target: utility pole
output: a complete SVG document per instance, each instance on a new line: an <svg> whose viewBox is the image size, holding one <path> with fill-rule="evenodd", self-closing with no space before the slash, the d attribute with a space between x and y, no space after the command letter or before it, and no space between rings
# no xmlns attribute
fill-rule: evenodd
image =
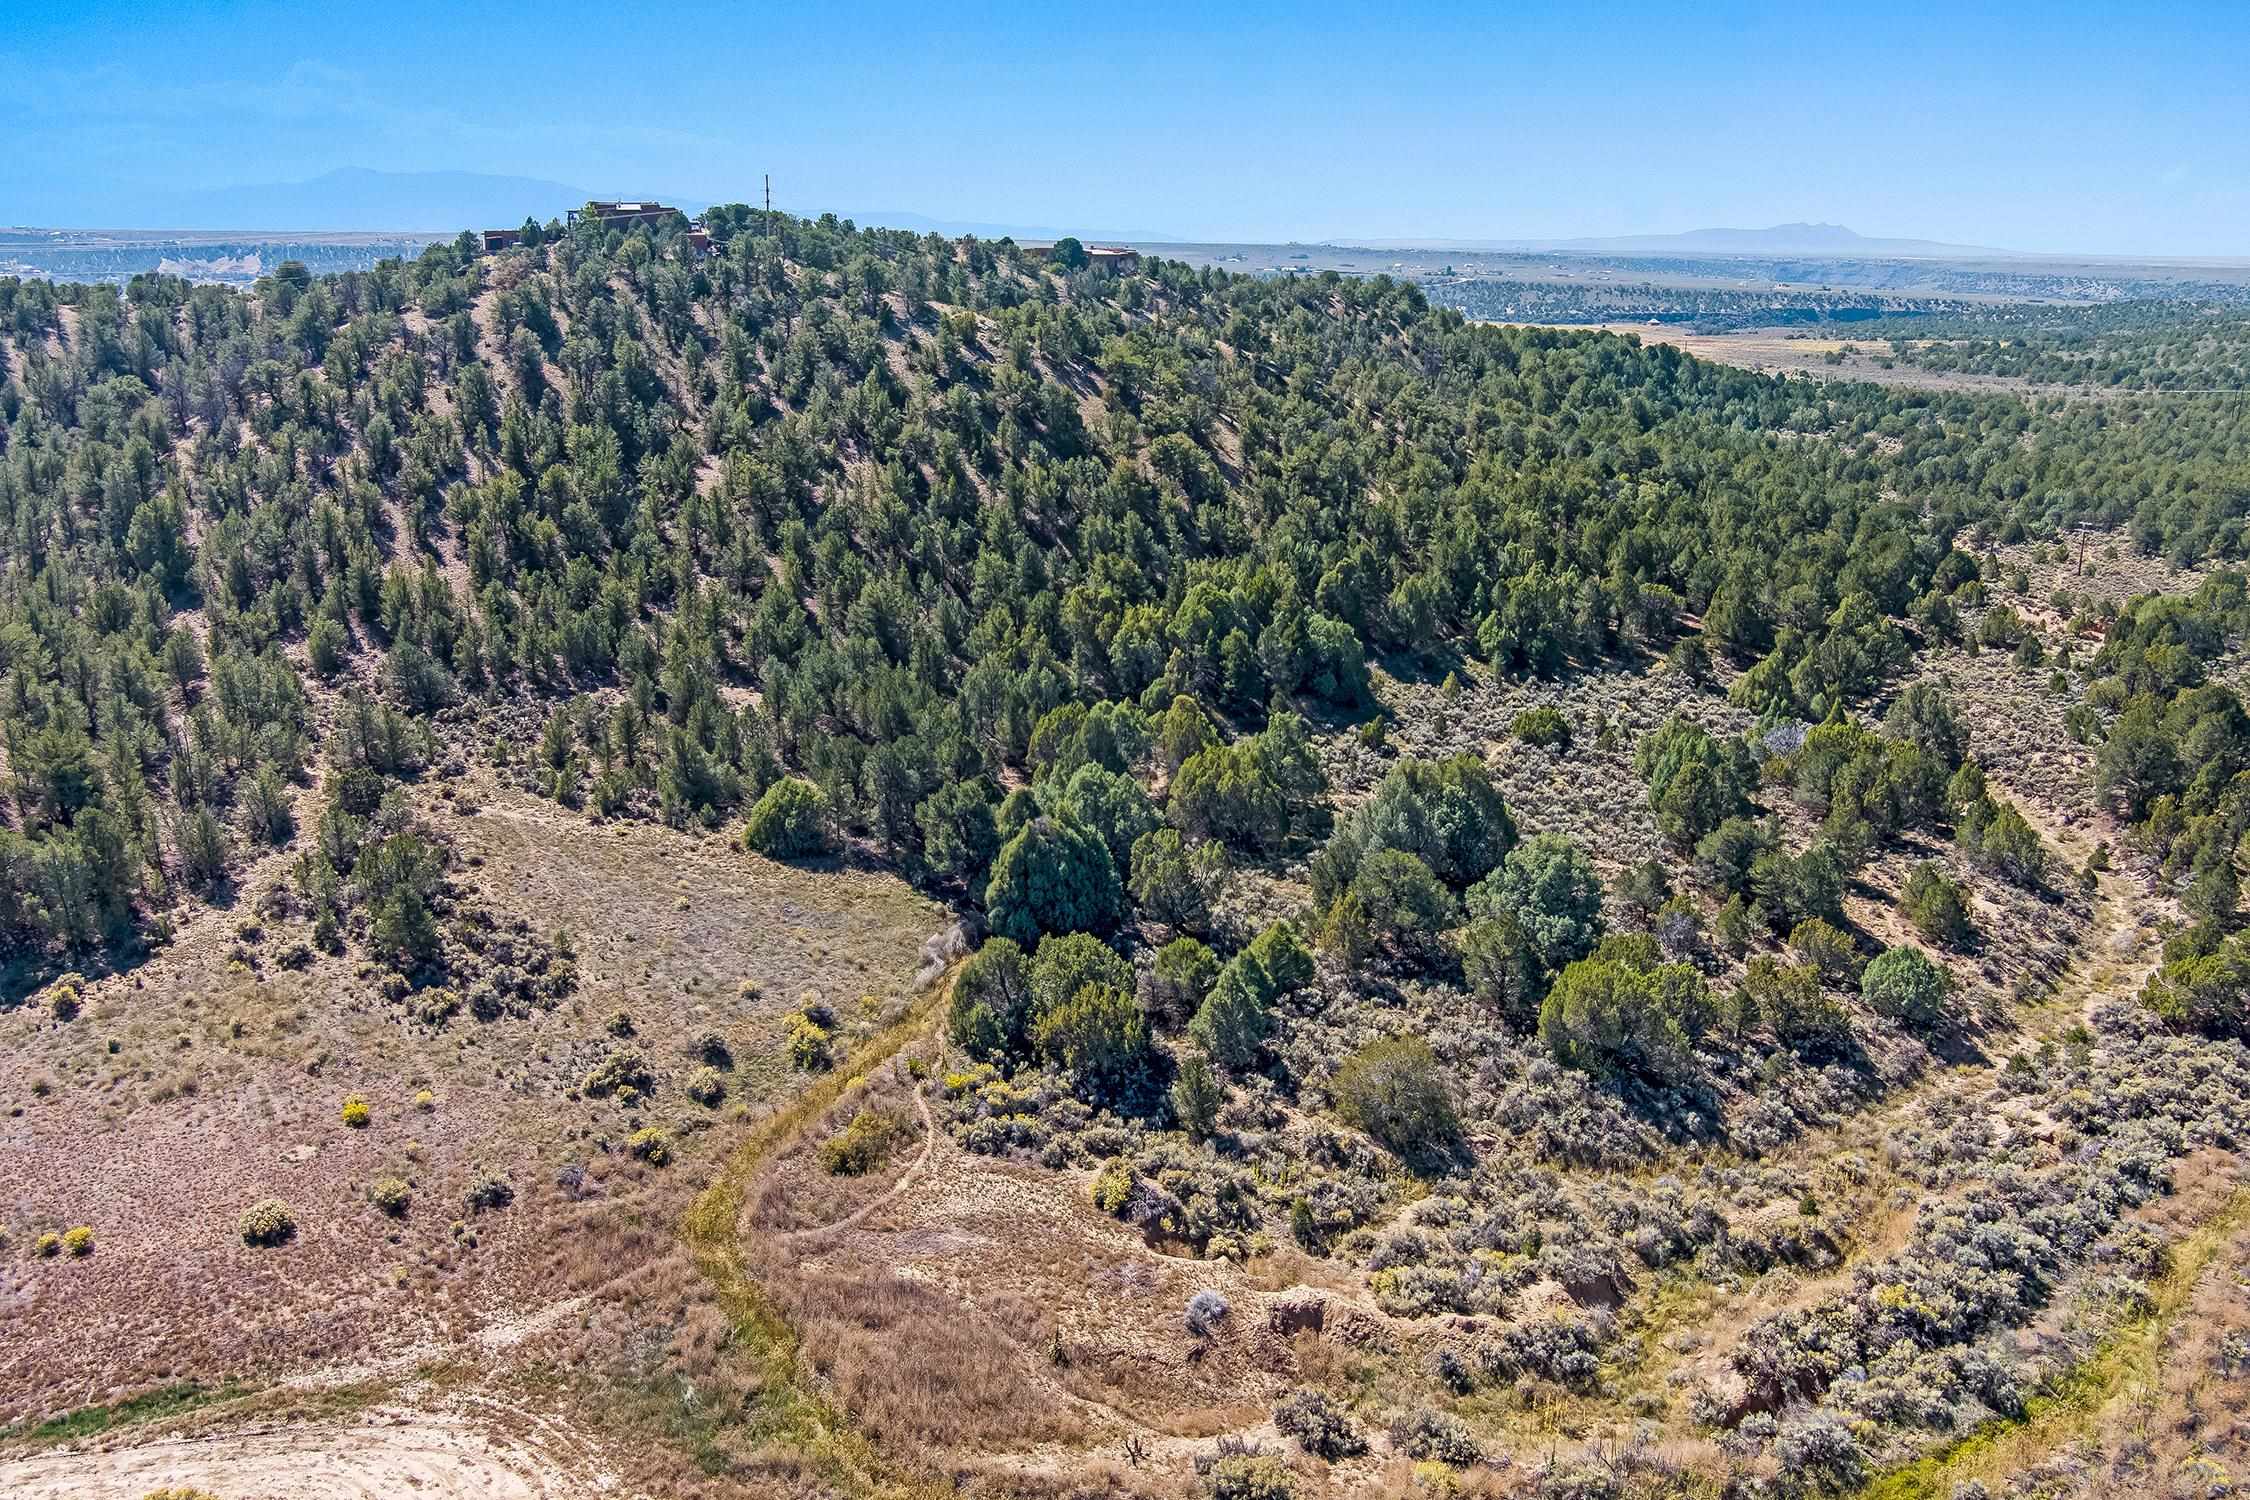
<svg viewBox="0 0 2250 1500"><path fill-rule="evenodd" d="M772 211L771 192L771 178L769 172L764 177L764 211L770 215Z"/></svg>

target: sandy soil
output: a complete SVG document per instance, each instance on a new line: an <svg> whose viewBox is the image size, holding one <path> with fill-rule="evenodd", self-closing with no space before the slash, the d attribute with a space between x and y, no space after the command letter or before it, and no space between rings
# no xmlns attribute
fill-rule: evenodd
<svg viewBox="0 0 2250 1500"><path fill-rule="evenodd" d="M225 1429L191 1436L171 1437L106 1451L62 1451L0 1461L0 1492L20 1500L133 1500L166 1486L192 1486L231 1500L393 1500L408 1495L465 1500L557 1500L613 1490L610 1480L586 1475L581 1456L557 1454L542 1443L552 1433L521 1441L497 1437L472 1412L382 1408L345 1421Z"/></svg>

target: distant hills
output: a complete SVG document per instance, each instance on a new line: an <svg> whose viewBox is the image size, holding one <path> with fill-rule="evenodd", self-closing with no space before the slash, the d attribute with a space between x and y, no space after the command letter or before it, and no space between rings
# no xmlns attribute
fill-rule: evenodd
<svg viewBox="0 0 2250 1500"><path fill-rule="evenodd" d="M1781 256L1935 257L1984 256L2012 253L1985 247L1910 238L1869 237L1841 225L1797 222L1757 229L1705 228L1668 234L1546 239L1462 240L1353 239L1335 242L1359 248L1442 249L1468 251L1538 251L1598 255Z"/></svg>
<svg viewBox="0 0 2250 1500"><path fill-rule="evenodd" d="M1119 242L1142 245L1186 243L1180 236L1147 229L1129 230L1078 227L1066 228L1011 223L949 219L900 210L838 211L839 216L861 225L954 236L972 235L982 239L1012 238L1017 240L1050 241L1069 235L1088 243Z"/></svg>
<svg viewBox="0 0 2250 1500"><path fill-rule="evenodd" d="M1559 243L1564 247L1594 253L1666 253L1751 255L1949 256L2006 253L1985 247L1910 238L1869 237L1841 225L1798 222L1757 229L1705 228L1675 234L1573 239Z"/></svg>
<svg viewBox="0 0 2250 1500"><path fill-rule="evenodd" d="M117 193L79 204L51 228L195 231L424 234L446 238L464 228L512 226L527 218L553 219L597 196L650 196L698 214L709 202L656 191L649 184L605 185L597 191L547 179L457 171L393 172L346 166L302 181ZM2005 255L2011 252L1922 239L1866 236L1842 225L1799 222L1759 228L1703 228L1668 234L1540 239L1439 239L1344 237L1323 242L1338 248L1645 256L1934 258ZM978 221L879 209L837 212L857 223L923 232L1046 240L1072 234L1083 240L1150 245L1201 243L1180 235L1157 230ZM796 212L820 213L794 202L784 205Z"/></svg>

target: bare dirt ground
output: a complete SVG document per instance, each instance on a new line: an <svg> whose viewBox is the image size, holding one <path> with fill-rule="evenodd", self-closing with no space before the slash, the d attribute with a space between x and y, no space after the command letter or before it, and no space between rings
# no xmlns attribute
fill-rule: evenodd
<svg viewBox="0 0 2250 1500"><path fill-rule="evenodd" d="M408 1494L458 1500L567 1500L611 1491L615 1481L587 1466L583 1452L559 1453L538 1443L495 1436L472 1409L381 1407L352 1418L223 1427L202 1435L166 1437L101 1451L74 1450L0 1461L0 1491L18 1500L133 1500L166 1487L200 1488L231 1500L389 1500Z"/></svg>
<svg viewBox="0 0 2250 1500"><path fill-rule="evenodd" d="M598 1387L694 1282L673 1228L734 1127L799 1086L781 1048L789 1013L814 996L837 1011L840 1050L911 992L921 942L938 924L938 909L887 875L772 865L725 843L644 824L595 824L469 772L459 810L429 786L431 816L456 839L460 879L497 912L524 915L541 935L568 929L581 978L553 1010L426 1024L379 994L350 957L286 968L273 957L297 932L287 918L241 935L276 867L254 869L231 908L203 911L138 970L96 980L80 1018L64 1024L33 1003L0 1015L11 1070L0 1133L10 1178L0 1190L0 1306L9 1355L0 1362L0 1429L181 1384L229 1394L200 1418L254 1421L93 1458L39 1442L16 1457L0 1439L0 1494L143 1494L157 1482L202 1484L231 1500L304 1494L578 1495L603 1471L562 1435L543 1391L560 1371ZM257 1394L339 1391L388 1403L376 1414L274 1429ZM624 1045L639 1049L653 1079L639 1100L585 1096L579 1084L598 1059ZM299 1226L289 1243L261 1250L242 1243L238 1214L268 1194L288 1202ZM724 1097L698 1104L683 1092L710 1035L725 1042ZM91 1255L36 1257L35 1235L83 1223L95 1231ZM412 1184L412 1205L394 1218L373 1207L369 1184L391 1174ZM645 1127L669 1136L670 1165L638 1160L625 1139ZM463 1195L490 1177L513 1186L505 1208L472 1213ZM340 1102L355 1093L371 1106L365 1128L345 1125Z"/></svg>
<svg viewBox="0 0 2250 1500"><path fill-rule="evenodd" d="M1259 1423L1295 1369L1287 1336L1270 1326L1266 1294L1235 1264L1160 1254L1086 1200L1082 1173L1055 1174L971 1154L940 1133L911 1188L824 1232L773 1239L748 1247L758 1273L803 1331L807 1359L862 1421L956 1465L981 1466L1002 1455L1039 1466L1058 1456L1121 1458L1127 1438L1194 1439ZM1180 1315L1190 1295L1206 1288L1221 1290L1232 1306L1226 1330L1208 1342L1189 1335ZM920 1351L910 1363L895 1357L903 1347Z"/></svg>

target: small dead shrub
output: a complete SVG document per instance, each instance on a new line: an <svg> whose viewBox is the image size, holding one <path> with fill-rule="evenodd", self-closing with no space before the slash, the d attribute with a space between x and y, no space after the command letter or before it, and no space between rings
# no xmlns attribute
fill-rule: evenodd
<svg viewBox="0 0 2250 1500"><path fill-rule="evenodd" d="M464 1199L467 1209L472 1213L505 1208L514 1200L514 1188L505 1178L489 1176L479 1179L467 1192Z"/></svg>

